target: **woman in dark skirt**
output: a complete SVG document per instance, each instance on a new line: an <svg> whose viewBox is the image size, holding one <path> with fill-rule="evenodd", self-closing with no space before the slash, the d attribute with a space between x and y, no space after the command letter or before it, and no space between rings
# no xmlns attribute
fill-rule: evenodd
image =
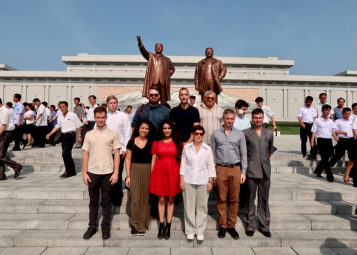
<svg viewBox="0 0 357 255"><path fill-rule="evenodd" d="M31 145L33 142L32 135L34 127L34 126L33 122L36 116L36 114L32 105L33 104L26 104L28 103L24 104L26 112L25 111L24 118L24 123L25 121L26 125L24 125L24 132L27 137L28 144L27 142L26 146L27 146Z"/></svg>
<svg viewBox="0 0 357 255"><path fill-rule="evenodd" d="M129 224L131 227L131 234L135 236L143 236L148 228L151 219L150 216L150 200L149 187L151 172L151 160L152 162L151 148L152 144L156 137L156 129L150 121L144 120L136 125L131 139L128 143L126 149L126 156L125 165L127 176L125 182L125 184L128 189L128 197L130 212Z"/></svg>

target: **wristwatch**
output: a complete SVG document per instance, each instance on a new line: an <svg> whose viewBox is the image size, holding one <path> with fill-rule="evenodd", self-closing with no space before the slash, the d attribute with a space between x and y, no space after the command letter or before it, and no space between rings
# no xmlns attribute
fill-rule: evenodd
<svg viewBox="0 0 357 255"><path fill-rule="evenodd" d="M210 181L207 182L213 184L214 184L214 182Z"/></svg>
<svg viewBox="0 0 357 255"><path fill-rule="evenodd" d="M80 135L78 135L78 137L83 137Z"/></svg>

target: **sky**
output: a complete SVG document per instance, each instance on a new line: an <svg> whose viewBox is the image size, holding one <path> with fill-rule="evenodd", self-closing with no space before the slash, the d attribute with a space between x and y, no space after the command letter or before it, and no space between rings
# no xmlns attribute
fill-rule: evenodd
<svg viewBox="0 0 357 255"><path fill-rule="evenodd" d="M282 60L295 60L295 66L290 69L290 74L303 75L334 75L346 70L357 70L357 0L301 0L297 1L287 0L249 0L245 1L235 0L230 1L226 0L182 0L178 1L166 0L137 0L133 1L105 0L100 1L88 0L17 0L13 1L2 1L0 7L0 63L9 65L19 70L58 71L66 70L66 66L61 60L61 56L74 56L80 53L111 55L139 55L136 36L140 35L143 43L149 51L153 51L156 42L164 43L164 55L195 56L204 56L205 47L214 47L215 57L254 57L258 58L277 57Z"/></svg>

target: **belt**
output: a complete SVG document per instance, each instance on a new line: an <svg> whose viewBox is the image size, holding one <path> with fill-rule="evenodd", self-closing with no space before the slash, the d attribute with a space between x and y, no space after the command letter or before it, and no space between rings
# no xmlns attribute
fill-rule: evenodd
<svg viewBox="0 0 357 255"><path fill-rule="evenodd" d="M62 133L63 134L73 134L77 132L74 131L68 131L70 132Z"/></svg>
<svg viewBox="0 0 357 255"><path fill-rule="evenodd" d="M215 165L220 166L221 166L229 168L233 168L237 166L240 166L241 165L239 161L238 163L232 164L228 164L222 165L224 164L218 164L218 163Z"/></svg>
<svg viewBox="0 0 357 255"><path fill-rule="evenodd" d="M313 123L310 123L302 122L306 125L313 125Z"/></svg>

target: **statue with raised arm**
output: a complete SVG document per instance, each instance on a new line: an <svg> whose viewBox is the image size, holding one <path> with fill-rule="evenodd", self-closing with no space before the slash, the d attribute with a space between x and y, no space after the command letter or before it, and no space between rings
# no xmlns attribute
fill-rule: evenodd
<svg viewBox="0 0 357 255"><path fill-rule="evenodd" d="M170 78L175 71L175 69L170 59L162 54L163 50L163 46L160 42L155 45L155 54L148 52L143 45L140 36L137 36L138 44L139 49L142 55L148 62L145 78L142 97L149 97L149 90L151 86L159 90L160 96L161 104L164 104L171 100L170 93Z"/></svg>
<svg viewBox="0 0 357 255"><path fill-rule="evenodd" d="M202 98L202 103L205 92L211 90L217 94L216 99L216 103L218 99L218 95L223 91L220 82L226 75L226 68L221 61L213 57L213 48L207 47L205 51L206 58L198 62L195 72L194 82L195 84L195 90L198 91Z"/></svg>

